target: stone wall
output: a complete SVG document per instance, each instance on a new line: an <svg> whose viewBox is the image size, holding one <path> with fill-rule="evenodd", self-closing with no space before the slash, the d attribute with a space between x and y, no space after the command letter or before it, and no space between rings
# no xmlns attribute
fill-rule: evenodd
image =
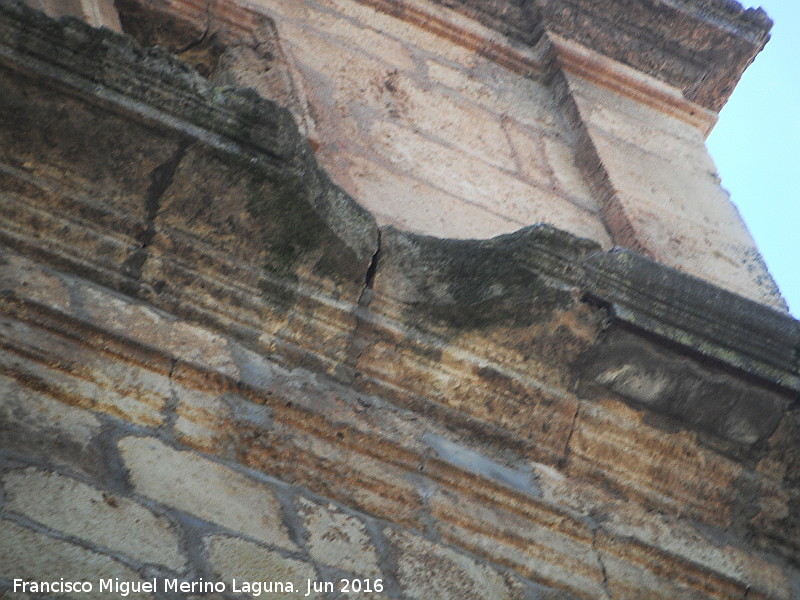
<svg viewBox="0 0 800 600"><path fill-rule="evenodd" d="M678 8L667 3L620 2L599 13L592 2L558 2L538 11L533 3L407 0L389 3L377 0L272 0L234 9L229 3L204 5L179 0L125 0L119 4L123 26L144 44L161 43L196 65L215 82L249 86L289 107L333 180L376 216L378 223L439 237L486 238L541 221L597 242L604 248L626 247L738 293L785 310L785 306L739 214L720 185L716 169L705 148L705 139L740 73L765 43L770 22L760 13L689 2Z"/></svg>
<svg viewBox="0 0 800 600"><path fill-rule="evenodd" d="M99 591L99 581L158 582L158 589L129 595L141 598L238 597L232 581L292 581L301 591L271 597L305 597L307 580L336 584L319 598L344 598L339 581L357 579L384 588L361 596L405 599L520 598L765 598L787 600L800 597L800 364L800 324L782 313L628 251L615 250L543 224L488 240L438 239L382 225L329 178L308 141L320 120L299 131L292 113L252 92L213 84L162 49L143 49L128 38L69 19L57 22L14 4L0 6L0 226L2 286L0 444L0 594L13 598L123 596ZM93 582L92 593L14 592L14 580L56 581L60 578ZM278 69L269 85L290 95L289 108L314 107L291 89L292 71ZM210 42L193 56L212 78L227 55ZM172 580L227 585L215 593L165 591ZM584 85L569 77L553 85Z"/></svg>

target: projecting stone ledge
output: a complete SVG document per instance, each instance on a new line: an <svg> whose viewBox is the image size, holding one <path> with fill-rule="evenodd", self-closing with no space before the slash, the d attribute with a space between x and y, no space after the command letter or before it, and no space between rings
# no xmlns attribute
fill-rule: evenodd
<svg viewBox="0 0 800 600"><path fill-rule="evenodd" d="M257 223L266 251L261 267L277 276L300 272L333 295L355 302L377 243L377 229L371 215L336 188L315 160L306 140L300 136L289 112L250 90L213 86L196 71L161 48L142 49L130 38L105 29L93 29L72 17L55 21L18 3L1 2L0 7L0 73L9 83L0 100L3 119L3 187L16 198L49 190L47 178L61 179L59 184L89 197L94 217L111 230L130 237L128 248L111 250L112 240L104 241L105 252L92 257L93 277L123 290L142 289L142 276L162 223L207 210L204 216L218 231L230 254L250 253L253 231L225 210L230 201ZM42 126L56 110L59 115L48 135L42 135ZM239 225L242 238L234 240L227 233ZM163 289L163 280L145 287ZM36 99L28 100L28 89L35 89ZM24 244L24 236L14 236L16 245ZM59 245L56 238L39 246ZM20 213L10 213L9 218L22 218Z"/></svg>
<svg viewBox="0 0 800 600"><path fill-rule="evenodd" d="M594 386L610 389L637 403L738 443L750 445L772 433L785 410L795 402L800 388L800 323L784 314L625 250L601 252L596 245L545 225L536 225L512 234L483 241L444 240L408 234L390 228L383 231L375 289L405 307L404 322L415 327L434 330L446 338L464 330L525 329L535 322L554 319L557 311L568 311L578 297L607 311L605 330L575 364L577 385L588 394Z"/></svg>
<svg viewBox="0 0 800 600"><path fill-rule="evenodd" d="M543 31L555 33L657 78L682 91L686 98L716 112L724 105L742 74L766 43L772 22L762 9L745 8L734 0L674 0L597 2L593 0L540 0L524 4L511 0L434 0L439 3L460 11L511 37L529 44L535 43ZM382 7L387 0L365 0ZM401 11L408 0L403 0L395 10Z"/></svg>
<svg viewBox="0 0 800 600"><path fill-rule="evenodd" d="M2 5L0 63L8 92L2 96L3 133L4 244L170 311L244 339L255 340L344 378L359 372L361 351L384 329L426 333L441 346L468 334L471 351L502 367L512 365L501 351L503 335L521 356L510 371L524 376L527 343L543 356L557 347L573 368L574 385L607 388L636 403L745 446L767 438L800 390L800 325L790 317L629 252L602 253L598 245L541 224L490 240L442 240L384 228L380 237L373 218L328 179L286 111L252 93L214 87L169 55L157 50L142 51L127 38L71 20L55 22L17 5ZM56 103L66 107L53 140L41 134L41 125ZM685 378L677 364L700 357L703 366ZM654 349L645 364L634 350L638 343ZM566 313L576 318L575 333L557 323ZM712 383L728 372L734 387ZM674 383L662 388L653 383L665 376ZM492 352L480 346L492 337Z"/></svg>

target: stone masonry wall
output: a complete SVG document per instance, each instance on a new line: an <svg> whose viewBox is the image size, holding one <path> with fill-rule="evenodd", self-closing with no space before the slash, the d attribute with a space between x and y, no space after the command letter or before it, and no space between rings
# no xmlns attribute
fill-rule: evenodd
<svg viewBox="0 0 800 600"><path fill-rule="evenodd" d="M260 597L231 583L292 581L300 590L270 597L305 597L307 580L335 585L318 598L484 599L800 598L800 363L800 323L777 311L628 251L608 251L600 244L542 224L488 240L439 239L381 225L330 179L307 139L319 120L299 131L292 113L254 92L214 84L164 50L143 48L126 37L70 19L54 21L19 5L0 3L0 364L0 596L12 598L114 598L123 592L100 592L99 580L159 583L128 598ZM14 591L14 580L55 581L61 578L93 582L92 593ZM306 106L286 68L268 83L289 95L295 112ZM225 54L211 43L193 55L212 75ZM171 580L226 584L218 592L165 590ZM381 592L343 593L342 579L381 582Z"/></svg>
<svg viewBox="0 0 800 600"><path fill-rule="evenodd" d="M122 23L144 43L163 42L189 60L203 46L222 54L209 76L218 82L250 86L288 106L287 96L293 96L292 110L332 179L375 215L378 223L439 237L486 238L542 221L600 243L602 247L622 246L772 306L786 309L742 220L722 187L704 141L716 119L717 101L689 101L687 77L709 82L742 61L749 62L765 41L764 29L743 57L723 55L728 39L711 40L719 31L700 28L708 9L655 15L619 8L597 16L589 3L576 9L612 39L591 47L569 39L559 17L506 2L490 2L468 11L457 1L446 8L426 0L404 0L396 4L373 0L270 1L239 8L211 3L208 8L179 0L121 1ZM665 33L652 24L668 18L709 41L686 50L670 39L652 60L689 70L679 76L643 73L605 54L631 42L631 29L657 44ZM158 34L142 31L143 23L156 31L164 22L194 24L195 36ZM289 94L278 92L261 70L266 63L271 74L282 64ZM708 59L703 55L709 43L718 44L718 56ZM746 28L742 16L735 15L728 27ZM507 20L482 18L493 9ZM265 16L275 23L265 31ZM691 72L706 60L701 73Z"/></svg>
<svg viewBox="0 0 800 600"><path fill-rule="evenodd" d="M574 164L571 134L558 112L551 90L539 79L523 77L478 53L399 18L350 1L314 3L287 1L266 3L256 10L274 20L284 58L289 63L294 91L304 102L294 113L312 139L318 158L337 182L375 214L379 222L444 237L489 237L541 221L551 222L610 247L611 241L599 216L599 208ZM168 19L199 20L189 7L176 3L143 3L150 12L149 21L136 6L123 11L123 21L132 29ZM229 51L220 61L215 77L259 88L258 64L240 51ZM212 12L211 25L197 30L198 38L208 31L226 31L230 26ZM460 24L477 30L476 35L495 35L488 29L461 17ZM534 51L526 51L521 58L536 66ZM274 97L271 89L261 88L266 97ZM139 35L146 42L153 36Z"/></svg>

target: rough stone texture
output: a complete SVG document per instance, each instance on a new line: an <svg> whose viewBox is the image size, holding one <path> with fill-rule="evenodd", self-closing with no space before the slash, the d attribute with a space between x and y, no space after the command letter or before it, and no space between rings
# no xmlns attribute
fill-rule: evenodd
<svg viewBox="0 0 800 600"><path fill-rule="evenodd" d="M524 597L523 587L512 579L465 556L421 538L392 531L384 531L387 537L397 549L399 554L398 563L398 577L409 597L421 600L432 597L446 599L453 599L469 597L494 598L501 600L520 599Z"/></svg>
<svg viewBox="0 0 800 600"><path fill-rule="evenodd" d="M770 24L764 13L718 2L617 2L606 11L576 0L537 3L407 0L397 3L375 0L277 1L241 8L238 23L226 9L210 8L207 15L181 1L128 0L120 5L125 29L146 45L162 42L217 81L247 85L289 107L330 176L384 223L419 233L458 238L486 238L541 221L598 242L602 247L624 246L764 303L787 310L747 230L721 185L703 142L740 74L765 43ZM266 73L253 65L267 64Z"/></svg>
<svg viewBox="0 0 800 600"><path fill-rule="evenodd" d="M787 310L778 290L771 280L742 219L719 184L719 176L705 149L703 132L679 118L642 103L623 98L617 93L580 77L567 75L569 101L574 106L586 137L585 143L599 162L599 169L594 168L589 151L584 151L583 166L596 190L603 198L604 221L617 244L643 253L661 262L766 304Z"/></svg>
<svg viewBox="0 0 800 600"><path fill-rule="evenodd" d="M212 10L210 30L216 32L216 46L231 46L210 68L198 65L218 80L245 83L286 104L286 93L261 83L262 76L250 76L246 64L253 38L259 39L255 53L278 43L281 52L271 52L271 71L285 72L296 99L288 103L293 110L297 121L312 139L318 157L335 180L378 216L379 223L397 224L419 232L456 237L482 237L512 231L533 222L547 221L611 247L611 242L599 218L597 203L587 196L580 203L554 183L549 175L571 161L567 131L556 110L550 90L538 80L523 78L482 56L477 47L463 51L438 40L418 24L410 24L400 15L388 16L354 2L326 2L322 7L283 1L269 3L258 8L275 21L278 41L260 25L245 33ZM148 45L164 36L142 31L140 23L153 21L154 16L195 30L191 37L199 38L203 22L193 9L177 3L124 3L121 9L126 30ZM550 134L550 144L563 147L562 152L537 153L544 172L533 177L526 147L509 141L509 130L521 132L520 126L533 127L520 135L537 137L543 132ZM185 35L177 35L169 47L185 45ZM462 19L462 27L477 28L476 22ZM493 36L490 29L478 28L481 36ZM535 62L531 51L523 54L527 63ZM244 21L257 20L250 11ZM468 180L451 176L456 171Z"/></svg>
<svg viewBox="0 0 800 600"><path fill-rule="evenodd" d="M93 371L80 359L86 357L74 341L61 339L66 343L58 344L59 356L67 357L54 363L50 362L49 358L31 346L43 332L27 326L18 326L16 332L22 342L18 352L3 354L0 359L7 370L14 373L17 379L35 383L35 389L74 406L94 410L123 418L133 423L158 426L163 421L160 411L164 408L168 392L165 388L163 379L159 375L134 368L123 371L116 371L112 369Z"/></svg>
<svg viewBox="0 0 800 600"><path fill-rule="evenodd" d="M543 20L549 29L571 38L612 58L658 78L683 91L687 98L715 110L719 110L730 95L744 70L768 40L768 33L772 24L762 9L744 8L737 2L727 1L690 0L646 2L624 1L603 8L589 0L567 0L563 2L541 2Z"/></svg>
<svg viewBox="0 0 800 600"><path fill-rule="evenodd" d="M603 596L603 574L593 547L593 535L589 527L568 515L536 501L516 504L512 501L500 506L488 507L479 494L438 492L430 500L431 512L436 518L443 539L508 567L535 581L585 597L594 598Z"/></svg>
<svg viewBox="0 0 800 600"><path fill-rule="evenodd" d="M135 572L112 558L83 548L67 541L53 538L5 520L0 520L0 580L10 580L15 578L41 582L58 580L62 577L71 581L88 581L97 582L99 578L108 579L118 578L125 581L134 582L143 581ZM95 584L91 593L79 593L66 596L74 598L100 599L109 597L107 592L99 593L99 585ZM142 593L131 593L126 597L135 600L153 600L153 595Z"/></svg>
<svg viewBox="0 0 800 600"><path fill-rule="evenodd" d="M787 397L723 374L717 370L704 367L668 351L654 353L647 343L622 329L614 329L606 332L602 343L593 348L580 377L586 387L597 386L610 390L631 401L650 406L657 411L747 446L766 439L774 432L790 401ZM586 388L582 394L588 398L592 393Z"/></svg>
<svg viewBox="0 0 800 600"><path fill-rule="evenodd" d="M654 268L654 262L633 252L619 250L609 253L595 253L584 262L587 292L594 302L606 306L618 321L682 345L688 345L701 354L792 390L800 390L800 381L797 377L797 355L794 349L800 341L800 328L798 322L760 304L667 268ZM676 288L681 290L681 300L667 300Z"/></svg>
<svg viewBox="0 0 800 600"><path fill-rule="evenodd" d="M174 529L166 518L156 516L146 509L126 498L100 491L75 480L30 468L20 471L12 471L3 477L2 483L7 496L4 509L24 516L64 534L74 536L101 547L130 557L144 563L160 564L177 571L183 568L185 562L178 549L178 538ZM52 498L58 498L57 505L52 502Z"/></svg>
<svg viewBox="0 0 800 600"><path fill-rule="evenodd" d="M313 567L305 562L286 557L274 551L268 550L246 541L225 536L213 536L205 540L209 557L214 574L222 581L232 582L234 578L241 582L262 582L267 586L271 581L284 583L283 590L288 590L287 582L292 584L293 592L284 591L278 595L288 600L298 598L320 598L321 595L313 592L307 595L309 580L314 581L318 579ZM245 594L249 597L257 597L262 594ZM276 587L268 593L276 593Z"/></svg>
<svg viewBox="0 0 800 600"><path fill-rule="evenodd" d="M96 27L107 27L116 31L122 31L119 16L113 2L109 0L28 0L25 4L41 11L54 18L69 16L80 18Z"/></svg>
<svg viewBox="0 0 800 600"><path fill-rule="evenodd" d="M102 471L101 461L97 460L92 451L92 439L99 431L100 423L97 417L90 412L74 408L38 393L8 377L3 377L0 381L0 397L4 398L0 406L0 448L22 452L43 459L47 458L66 465L93 473Z"/></svg>
<svg viewBox="0 0 800 600"><path fill-rule="evenodd" d="M357 519L338 510L332 505L325 507L302 498L298 500L299 511L308 534L307 546L312 557L321 563L354 573L358 578L370 578L380 575L375 551L363 525Z"/></svg>
<svg viewBox="0 0 800 600"><path fill-rule="evenodd" d="M665 84L546 32L510 25L530 7L522 2L459 3L462 12L424 1L398 3L321 0L270 3L274 23L236 4L120 4L128 27L153 14L138 36L180 36L178 50L213 77L254 77L253 62L273 53L276 93L292 93L293 115L254 94L216 86L161 50L141 50L128 39L69 20L57 23L4 3L0 9L1 136L0 157L0 306L5 396L0 401L1 563L28 578L56 564L133 579L174 573L177 577L334 580L345 575L383 577L388 598L793 598L798 592L800 502L797 452L800 325L786 315L629 251L605 252L611 238L586 240L542 224L493 239L438 239L378 225L317 165L313 148L342 174L364 173L387 206L393 198L382 177L403 186L415 178L386 159L324 141L324 118L358 104L369 130L406 136L407 147L452 152L450 165L498 175L485 185L508 207L521 207L496 182L514 180L563 200L551 213L626 216L606 209L608 178L591 181L579 170L597 166L591 138L621 145L617 135L641 136L640 175L669 157L707 169L700 141L713 115ZM117 550L105 527L111 514L136 514L146 523L163 514L180 537L181 565L173 550ZM484 116L482 143L457 148L435 132L434 112L421 105L424 90L445 107L469 97L459 115ZM592 127L575 120L560 70L590 80L584 95L618 93L618 111L596 109ZM304 70L289 32L325 43L352 61L319 66L344 70L336 76ZM102 501L96 522L60 523L54 511L62 484L67 499ZM296 82L330 80L317 94L341 94L344 104L318 106ZM442 207L458 197L430 172L415 190L436 189ZM732 12L716 2L699 21L730 19ZM452 186L470 184L479 200L481 181L446 173ZM358 125L344 116L346 144L359 145ZM399 91L406 91L419 132L403 116ZM365 52L354 47L359 34L386 45ZM642 195L646 180L631 176L625 193ZM687 222L697 218L700 204L685 207ZM447 137L464 135L448 120ZM375 81L355 78L377 68ZM0 577L4 593L15 572Z"/></svg>
<svg viewBox="0 0 800 600"><path fill-rule="evenodd" d="M288 538L282 523L280 506L272 491L266 485L257 483L229 469L187 452L178 452L151 438L126 438L120 442L120 448L134 488L138 493L206 520L215 523L269 544L274 544L284 548L293 548L294 544Z"/></svg>

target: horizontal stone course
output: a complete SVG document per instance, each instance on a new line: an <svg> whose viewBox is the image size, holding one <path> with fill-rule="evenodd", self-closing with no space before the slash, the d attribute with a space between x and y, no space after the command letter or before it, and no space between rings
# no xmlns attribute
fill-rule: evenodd
<svg viewBox="0 0 800 600"><path fill-rule="evenodd" d="M507 566L533 580L580 597L597 598L603 595L603 576L592 546L592 532L585 524L535 503L515 507L515 511L504 508L487 506L485 499L472 497L463 489L459 493L445 492L435 494L430 501L431 511L438 524L438 530L442 538L487 560Z"/></svg>
<svg viewBox="0 0 800 600"><path fill-rule="evenodd" d="M41 362L48 360L42 355L33 360L26 356L0 350L0 365L19 381L23 382L40 393L70 405L85 409L90 409L122 418L134 423L149 425L159 425L162 420L160 412L164 405L164 398L158 398L155 406L124 394L101 383L81 378L69 373L68 369L49 368ZM134 378L137 373L128 373Z"/></svg>
<svg viewBox="0 0 800 600"><path fill-rule="evenodd" d="M66 466L94 474L103 473L103 461L91 451L92 441L100 431L101 423L97 416L91 412L67 405L32 389L26 385L4 375L0 380L0 447L29 455L41 460L46 460L61 466Z"/></svg>
<svg viewBox="0 0 800 600"><path fill-rule="evenodd" d="M397 550L398 579L407 597L422 600L433 597L454 600L467 597L496 598L504 600L520 600L525 597L524 588L514 579L451 549L434 543L414 535L393 530L387 530L383 532Z"/></svg>

